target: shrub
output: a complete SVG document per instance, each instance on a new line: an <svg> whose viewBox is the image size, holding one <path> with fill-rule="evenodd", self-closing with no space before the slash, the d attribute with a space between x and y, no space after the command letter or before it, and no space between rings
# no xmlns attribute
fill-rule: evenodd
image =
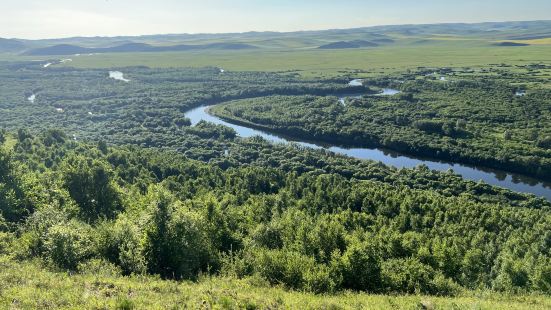
<svg viewBox="0 0 551 310"><path fill-rule="evenodd" d="M297 252L281 250L262 250L257 255L254 264L255 271L272 284L284 284L285 286L293 289L304 290L317 293L334 291L337 287L337 283L332 279L330 269L326 266L322 264L317 265L313 258L302 255Z"/></svg>
<svg viewBox="0 0 551 310"><path fill-rule="evenodd" d="M224 276L242 278L253 274L253 261L254 257L250 251L244 250L238 251L230 251L226 253L221 253L220 261L221 267L220 274Z"/></svg>
<svg viewBox="0 0 551 310"><path fill-rule="evenodd" d="M211 245L203 227L203 223L198 215L182 209L175 210L169 223L168 230L164 245L169 254L165 271L172 272L178 278L194 279L202 271L207 271L211 261Z"/></svg>
<svg viewBox="0 0 551 310"><path fill-rule="evenodd" d="M49 229L46 241L47 257L57 266L64 269L75 270L80 263L91 257L94 253L93 233L90 226L74 221L69 221L71 222L55 225Z"/></svg>
<svg viewBox="0 0 551 310"><path fill-rule="evenodd" d="M174 120L174 124L179 127L187 127L191 126L191 120L188 118L178 118Z"/></svg>
<svg viewBox="0 0 551 310"><path fill-rule="evenodd" d="M323 264L318 264L312 268L305 271L303 275L304 281L303 289L309 292L316 293L331 293L335 291L340 287L340 283L336 283L333 278L330 268Z"/></svg>
<svg viewBox="0 0 551 310"><path fill-rule="evenodd" d="M440 272L436 271L431 267L422 263L418 260L414 258L409 258L405 259L391 259L383 262L381 272L383 285L388 291L412 294L427 294L448 295L453 294L458 290L459 286L449 279L448 279Z"/></svg>
<svg viewBox="0 0 551 310"><path fill-rule="evenodd" d="M551 293L551 262L547 261L542 263L537 265L535 269L535 275L532 281L535 289L547 294Z"/></svg>
<svg viewBox="0 0 551 310"><path fill-rule="evenodd" d="M24 229L29 246L28 251L33 255L41 255L46 251L45 246L45 242L48 237L48 233L51 227L60 224L67 223L69 216L64 210L51 206L45 206L35 212L26 219Z"/></svg>
<svg viewBox="0 0 551 310"><path fill-rule="evenodd" d="M144 274L147 270L147 263L144 252L145 250L143 242L144 234L141 228L137 224L132 222L127 216L120 216L114 224L104 223L100 228L100 250L106 258L115 263L120 267L125 275L136 274Z"/></svg>
<svg viewBox="0 0 551 310"><path fill-rule="evenodd" d="M257 246L265 247L271 249L277 249L282 247L283 243L281 229L272 223L266 224L260 223L252 233L252 238Z"/></svg>

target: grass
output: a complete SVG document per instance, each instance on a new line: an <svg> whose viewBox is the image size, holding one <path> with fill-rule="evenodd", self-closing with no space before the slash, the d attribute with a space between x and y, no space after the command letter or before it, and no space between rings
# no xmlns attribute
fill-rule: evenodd
<svg viewBox="0 0 551 310"><path fill-rule="evenodd" d="M505 63L513 65L537 62L551 62L551 47L543 46L515 47L493 47L451 48L454 44L447 44L443 46L428 45L418 46L388 47L373 49L333 50L277 50L218 52L199 53L195 52L150 54L146 53L97 55L77 58L69 65L81 68L112 67L121 67L137 65L144 65L152 67L192 67L215 66L234 71L279 71L296 70L306 76L331 76L338 75L343 71L348 71L356 69L367 71L367 75L374 75L385 73L399 72L420 66L433 67L461 67L465 66L482 67L492 63Z"/></svg>
<svg viewBox="0 0 551 310"><path fill-rule="evenodd" d="M526 40L514 40L508 42L511 42L522 43L536 45L551 45L551 37L549 38L536 39Z"/></svg>
<svg viewBox="0 0 551 310"><path fill-rule="evenodd" d="M163 67L196 67L215 66L234 71L295 71L306 77L335 76L355 70L362 70L361 76L368 76L399 72L421 66L430 67L484 67L490 64L505 63L512 65L522 65L541 62L547 63L551 62L551 45L538 45L523 47L499 47L477 40L431 40L425 43L409 39L393 45L362 49L321 50L310 48L263 49L243 51L197 51L154 53L123 53L75 56L29 57L10 55L0 55L0 61L50 59L72 58L74 62L69 62L63 65L81 68L105 68L134 66Z"/></svg>
<svg viewBox="0 0 551 310"><path fill-rule="evenodd" d="M287 291L281 288L270 288L260 280L249 279L243 280L220 278L204 278L197 282L185 282L167 281L152 277L125 277L109 275L73 274L49 271L36 262L16 262L6 257L0 257L0 308L5 309L180 309L184 308L199 309L422 309L423 305L429 309L551 309L551 297L535 295L523 296L513 296L484 292L451 298L423 296L391 296L345 293L327 296Z"/></svg>

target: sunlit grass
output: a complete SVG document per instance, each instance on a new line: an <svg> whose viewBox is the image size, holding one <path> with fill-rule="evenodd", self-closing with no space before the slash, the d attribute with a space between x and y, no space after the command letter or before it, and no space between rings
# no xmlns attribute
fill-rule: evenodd
<svg viewBox="0 0 551 310"><path fill-rule="evenodd" d="M0 257L0 309L36 309L40 308L59 309L177 309L185 308L201 309L420 309L424 306L435 309L549 309L551 305L551 298L538 295L514 296L485 292L473 293L453 298L426 296L390 296L349 293L342 293L334 295L317 295L288 291L281 288L271 288L260 280L250 279L241 280L215 277L202 278L199 282L186 282L166 281L158 278L137 276L127 277L108 275L78 274L71 275L65 272L56 272L48 271L38 263L27 262L19 263L5 257Z"/></svg>
<svg viewBox="0 0 551 310"><path fill-rule="evenodd" d="M104 68L134 66L161 67L199 67L212 66L221 67L229 71L295 71L304 76L337 76L357 69L363 71L359 76L370 76L398 72L423 66L428 67L467 67L480 68L490 64L505 63L512 65L523 65L542 62L551 63L551 46L543 45L520 47L495 47L486 42L447 40L439 40L438 43L419 44L414 42L364 49L320 50L314 48L300 49L265 49L242 51L197 51L154 53L123 53L71 56L74 61L52 67L71 66L79 68ZM67 58L67 56L35 57L25 57L10 55L0 55L0 60L26 60Z"/></svg>
<svg viewBox="0 0 551 310"><path fill-rule="evenodd" d="M522 43L536 45L551 45L551 37L547 38L538 39L526 40L514 40L508 42Z"/></svg>

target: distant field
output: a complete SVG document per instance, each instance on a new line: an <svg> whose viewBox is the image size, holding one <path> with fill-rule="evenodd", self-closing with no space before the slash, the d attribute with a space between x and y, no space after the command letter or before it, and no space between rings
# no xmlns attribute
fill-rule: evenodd
<svg viewBox="0 0 551 310"><path fill-rule="evenodd" d="M367 71L360 74L365 76L402 71L420 66L435 67L481 67L490 64L506 63L510 65L519 65L540 62L551 63L551 45L538 45L523 47L497 47L475 41L447 40L410 40L398 44L373 48L328 50L308 49L265 49L241 51L208 51L149 53L125 53L76 56L43 57L25 57L9 55L0 56L0 60L52 60L70 58L74 61L63 64L80 68L99 68L137 66L160 67L195 67L214 66L235 71L298 71L305 76L333 76L356 69Z"/></svg>
<svg viewBox="0 0 551 310"><path fill-rule="evenodd" d="M510 42L529 44L534 45L551 45L551 38L543 38L541 39L523 40L514 40Z"/></svg>

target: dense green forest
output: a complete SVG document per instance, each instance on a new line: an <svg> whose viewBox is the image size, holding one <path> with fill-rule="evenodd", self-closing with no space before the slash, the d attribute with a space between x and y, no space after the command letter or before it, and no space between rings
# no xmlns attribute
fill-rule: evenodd
<svg viewBox="0 0 551 310"><path fill-rule="evenodd" d="M49 68L46 72L39 63L28 62L1 64L0 108L3 118L0 127L12 130L24 127L36 133L54 127L61 129L78 140L104 140L109 143L130 144L177 149L188 153L205 152L204 145L192 137L210 138L211 149L222 153L225 147L218 138L231 138L234 134L224 127L206 130L205 124L193 128L183 114L190 109L199 105L220 103L238 99L244 100L222 104L210 111L233 122L242 122L301 138L351 146L382 147L418 156L443 159L502 169L548 180L551 173L551 93L546 76L550 69L543 65L508 67L501 64L481 70L459 69L419 69L413 72L365 79L363 88L346 85L350 77L323 79L305 79L293 73L223 72L216 68L190 69L154 69L139 67L121 69L131 82L127 83L108 78L109 71L99 69ZM351 93L373 93L384 87L398 88L403 92L394 96L365 96L359 99L348 99L343 103L332 97L324 96ZM191 158L208 159L209 154L196 155Z"/></svg>
<svg viewBox="0 0 551 310"><path fill-rule="evenodd" d="M400 94L392 96L366 96L339 101L334 97L304 96L274 96L233 101L211 108L211 112L227 120L285 134L289 136L347 146L382 147L419 156L492 167L524 174L551 181L551 96L548 79L540 75L550 68L543 66L529 66L513 68L500 68L475 72L471 70L439 70L435 72L425 69L400 75L365 79L364 85L371 88L393 87L402 90Z"/></svg>
<svg viewBox="0 0 551 310"><path fill-rule="evenodd" d="M148 146L174 147L194 141L186 141L186 132L193 131L184 115L187 110L198 105L234 99L260 96L270 94L286 94L290 95L339 93L349 89L344 78L325 80L303 80L295 76L270 73L221 73L217 68L187 69L153 69L142 67L120 69L131 82L127 83L109 78L109 70L82 70L71 68L50 68L46 70L38 63L20 62L0 65L0 112L3 116L0 127L16 130L21 127L37 132L53 127L61 128L69 134L80 140L97 140L101 138L109 142L122 144L129 143ZM28 100L34 95L34 100Z"/></svg>
<svg viewBox="0 0 551 310"><path fill-rule="evenodd" d="M176 151L76 142L59 130L50 130L36 136L21 130L15 134L3 133L0 166L1 253L19 260L39 258L54 269L76 271L91 268L110 268L123 275L152 274L169 279L195 279L201 274L216 274L236 278L259 277L272 284L280 284L291 289L319 293L349 290L379 293L419 293L441 295L453 295L467 289L488 289L511 292L550 292L551 286L551 216L549 203L534 198L504 194L475 199L476 192L485 190L454 176L416 169L391 172L372 163L360 169L366 173L379 174L380 180L351 177L351 172L297 169L289 165L307 165L308 158L271 158L275 162L287 160L287 168L271 168L261 164L241 164L229 167L216 161L208 164L186 158ZM458 186L472 187L473 195L468 193L452 194ZM330 155L319 154L321 160L341 160ZM448 183L437 181L449 177Z"/></svg>

